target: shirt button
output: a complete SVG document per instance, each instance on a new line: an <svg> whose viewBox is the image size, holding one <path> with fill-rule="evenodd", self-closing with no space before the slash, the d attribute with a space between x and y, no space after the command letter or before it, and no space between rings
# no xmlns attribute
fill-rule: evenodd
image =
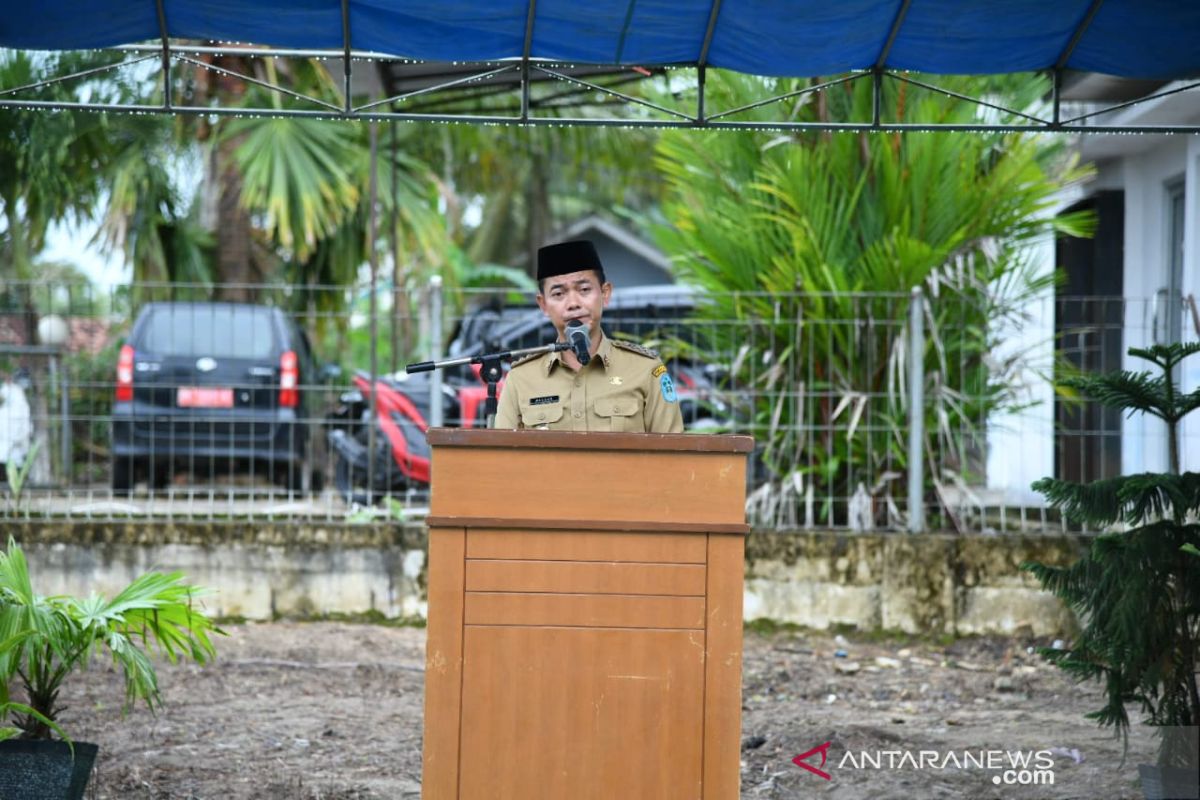
<svg viewBox="0 0 1200 800"><path fill-rule="evenodd" d="M579 411L575 411L572 415L576 418L581 418L583 413Z"/></svg>
<svg viewBox="0 0 1200 800"><path fill-rule="evenodd" d="M574 387L578 387L582 386L582 380L577 378L574 382Z"/></svg>

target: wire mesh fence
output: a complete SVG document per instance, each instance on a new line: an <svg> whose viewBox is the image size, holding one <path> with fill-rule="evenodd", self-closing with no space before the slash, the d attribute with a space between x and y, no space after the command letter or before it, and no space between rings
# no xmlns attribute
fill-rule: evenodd
<svg viewBox="0 0 1200 800"><path fill-rule="evenodd" d="M469 366L435 376L405 376L403 366L411 361L536 346L555 334L530 297L504 291L431 295L328 287L142 284L110 288L7 283L0 287L0 454L4 518L359 520L379 515L423 515L429 476L424 429L438 409L445 426L482 427L485 388ZM1155 420L1129 419L1054 390L1054 379L1074 370L1105 371L1126 365L1124 351L1164 336L1163 316L1179 315L1183 338L1200 335L1194 300L1045 296L999 314L953 294L702 295L682 287L638 287L618 291L603 318L607 333L658 348L675 379L686 428L697 433L751 433L757 442L748 477L748 516L754 525L776 529L906 530L917 497L925 526L946 531L1061 530L1064 526L1027 487L1045 474L1084 481L1157 466L1166 445ZM445 341L433 342L431 313L445 299ZM1185 427L1183 451L1200 454L1200 430Z"/></svg>

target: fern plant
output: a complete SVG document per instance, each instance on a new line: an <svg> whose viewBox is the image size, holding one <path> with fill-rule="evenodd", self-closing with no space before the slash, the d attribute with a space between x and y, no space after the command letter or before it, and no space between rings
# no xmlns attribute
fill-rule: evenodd
<svg viewBox="0 0 1200 800"><path fill-rule="evenodd" d="M1127 740L1130 705L1140 709L1144 722L1152 726L1194 726L1200 724L1200 703L1196 675L1200 637L1200 560L1194 554L1200 541L1200 472L1180 472L1179 421L1200 405L1200 389L1184 394L1171 378L1174 370L1185 358L1200 352L1200 342L1129 349L1130 354L1155 364L1157 373L1120 371L1104 375L1073 378L1066 383L1106 405L1154 415L1167 424L1169 472L1132 475L1080 484L1045 477L1032 485L1070 520L1108 532L1096 537L1086 555L1068 568L1028 562L1022 567L1036 576L1043 586L1069 604L1080 618L1081 634L1068 650L1043 650L1041 654L1077 680L1102 680L1106 691L1103 707L1086 715L1102 726L1111 726ZM1161 766L1183 766L1194 754L1181 738L1163 736L1158 761ZM1110 532L1120 522L1124 531Z"/></svg>

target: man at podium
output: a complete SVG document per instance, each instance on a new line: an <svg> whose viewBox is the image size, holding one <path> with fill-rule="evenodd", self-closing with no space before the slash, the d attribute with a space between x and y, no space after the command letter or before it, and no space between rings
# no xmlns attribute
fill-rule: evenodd
<svg viewBox="0 0 1200 800"><path fill-rule="evenodd" d="M538 307L551 319L561 341L572 344L571 350L530 356L514 363L501 393L494 427L501 429L531 428L548 430L683 433L683 422L673 382L657 354L636 344L610 339L604 333L599 322L613 292L593 243L579 239L541 248L538 252Z"/></svg>

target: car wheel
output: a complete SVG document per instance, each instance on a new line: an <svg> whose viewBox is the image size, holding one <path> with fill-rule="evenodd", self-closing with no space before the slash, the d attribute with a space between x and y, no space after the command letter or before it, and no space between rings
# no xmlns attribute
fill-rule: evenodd
<svg viewBox="0 0 1200 800"><path fill-rule="evenodd" d="M135 463L133 459L128 457L113 457L111 467L111 482L113 494L117 496L128 496L132 491L135 480Z"/></svg>

